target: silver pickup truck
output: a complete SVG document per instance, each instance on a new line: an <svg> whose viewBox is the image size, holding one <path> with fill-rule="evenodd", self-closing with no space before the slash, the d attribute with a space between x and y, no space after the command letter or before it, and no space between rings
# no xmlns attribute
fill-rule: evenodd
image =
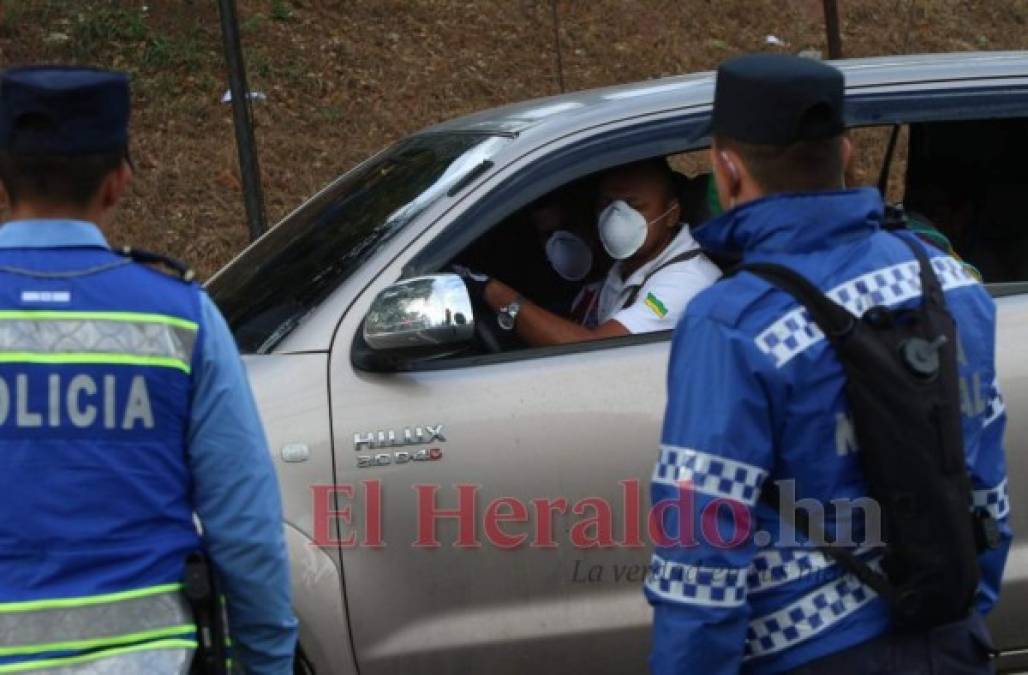
<svg viewBox="0 0 1028 675"><path fill-rule="evenodd" d="M227 317L245 357L279 473L301 641L297 672L387 674L428 673L624 673L645 671L651 613L639 589L649 558L644 516L663 407L670 331L552 348L530 348L496 336L495 316L469 304L466 290L446 269L458 259L544 297L551 290L538 241L523 219L528 204L610 166L663 155L686 174L704 171L704 123L710 114L714 74L701 73L514 104L446 122L401 140L328 185L235 259L211 281L208 289ZM958 251L979 269L999 308L998 369L1007 407L1010 516L1015 533L999 605L989 619L1006 671L1028 670L1028 263L1028 52L894 57L837 62L847 79L847 119L857 143L877 150L866 183L886 179L894 202L931 176L945 176L934 192L962 216L952 235Z"/></svg>

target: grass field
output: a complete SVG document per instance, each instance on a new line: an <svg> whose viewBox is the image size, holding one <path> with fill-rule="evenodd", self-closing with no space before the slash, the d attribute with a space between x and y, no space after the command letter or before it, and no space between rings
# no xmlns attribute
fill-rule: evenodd
<svg viewBox="0 0 1028 675"><path fill-rule="evenodd" d="M239 0L240 21L252 88L268 95L255 111L268 218L273 223L332 178L391 141L431 123L467 112L559 91L551 0ZM227 87L215 0L0 0L0 64L9 65L35 62L86 63L128 70L134 77L133 154L138 170L132 193L109 231L110 240L164 252L190 262L207 276L247 243L230 108L219 101ZM713 68L724 57L747 51L825 49L820 0L557 0L565 88L575 90ZM1028 0L839 0L846 56L1028 48ZM780 37L789 47L767 46L767 35Z"/></svg>

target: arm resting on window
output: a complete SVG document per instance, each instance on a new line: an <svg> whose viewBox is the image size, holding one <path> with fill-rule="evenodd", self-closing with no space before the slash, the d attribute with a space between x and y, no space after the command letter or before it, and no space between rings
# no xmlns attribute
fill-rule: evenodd
<svg viewBox="0 0 1028 675"><path fill-rule="evenodd" d="M629 335L630 333L622 324L614 320L607 321L593 329L587 328L548 311L526 299L522 298L520 311L517 316L515 328L518 335L523 341L532 346L545 346L565 344ZM485 286L484 297L487 304L496 311L514 301L519 296L516 291L502 282L493 279Z"/></svg>

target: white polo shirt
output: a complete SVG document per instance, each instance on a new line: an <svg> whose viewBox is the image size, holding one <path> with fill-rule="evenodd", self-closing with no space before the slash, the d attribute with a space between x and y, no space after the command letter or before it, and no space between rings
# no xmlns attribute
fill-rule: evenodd
<svg viewBox="0 0 1028 675"><path fill-rule="evenodd" d="M628 279L623 279L621 274L622 262L615 263L610 270L600 293L598 304L599 325L611 319L618 321L632 334L673 329L682 315L689 301L700 291L714 283L722 275L719 269L702 253L688 260L669 265L647 277L653 271L679 255L698 248L698 244L692 236L688 224L683 223L679 232L669 245L655 258L635 271ZM636 287L638 291L631 306L623 307Z"/></svg>

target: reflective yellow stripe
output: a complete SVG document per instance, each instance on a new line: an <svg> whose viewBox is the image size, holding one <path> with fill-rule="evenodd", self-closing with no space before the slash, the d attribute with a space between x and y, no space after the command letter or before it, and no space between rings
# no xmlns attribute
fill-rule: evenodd
<svg viewBox="0 0 1028 675"><path fill-rule="evenodd" d="M189 374L192 366L184 361L171 357L102 353L46 353L24 352L0 352L0 362L11 363L77 364L97 364L136 365L175 368Z"/></svg>
<svg viewBox="0 0 1028 675"><path fill-rule="evenodd" d="M40 310L1 310L0 315L0 363L17 363L69 364L76 363L156 366L178 369L188 374L198 337L198 325L194 322L168 315L132 312L99 312Z"/></svg>
<svg viewBox="0 0 1028 675"><path fill-rule="evenodd" d="M31 601L0 603L0 613L15 612L26 612L56 608L77 607L101 604L145 597L181 590L183 587L183 583L171 583L106 594Z"/></svg>
<svg viewBox="0 0 1028 675"><path fill-rule="evenodd" d="M80 640L73 640L53 643L6 647L0 646L0 656L36 654L48 652L68 651L108 647L163 638L180 635L189 632L195 632L198 627L194 624L183 624L164 628L125 634L111 637Z"/></svg>
<svg viewBox="0 0 1028 675"><path fill-rule="evenodd" d="M82 655L29 661L0 665L0 673L11 672L19 672L49 667L57 667L85 663L115 656L146 651L171 648L184 649L197 649L198 643L194 640L168 639L148 643L92 652Z"/></svg>
<svg viewBox="0 0 1028 675"><path fill-rule="evenodd" d="M8 603L0 614L0 658L12 656L24 659L36 656L46 657L61 653L102 650L175 638L195 640L196 626L180 584L175 583L92 596L12 603ZM116 657L119 661L160 660L177 660L183 654L168 652L160 656L130 655ZM137 670L133 665L129 672Z"/></svg>
<svg viewBox="0 0 1028 675"><path fill-rule="evenodd" d="M98 320L157 323L169 325L190 330L198 330L198 324L179 317L152 313L118 312L63 311L45 310L1 310L0 315L0 320Z"/></svg>

